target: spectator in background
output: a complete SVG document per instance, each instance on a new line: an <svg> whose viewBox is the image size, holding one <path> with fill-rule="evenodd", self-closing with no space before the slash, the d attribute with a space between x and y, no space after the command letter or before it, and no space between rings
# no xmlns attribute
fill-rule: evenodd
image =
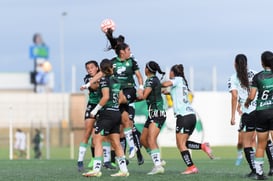
<svg viewBox="0 0 273 181"><path fill-rule="evenodd" d="M16 152L15 155L16 153L17 158L26 158L26 136L24 132L20 129L17 129L15 135L15 143L14 147Z"/></svg>
<svg viewBox="0 0 273 181"><path fill-rule="evenodd" d="M35 133L36 132L34 137L32 141L34 145L34 152L35 154L34 158L39 159L40 159L42 154L41 151L41 144L40 146L41 142L41 138L42 140L41 136L40 131L39 129L35 129Z"/></svg>

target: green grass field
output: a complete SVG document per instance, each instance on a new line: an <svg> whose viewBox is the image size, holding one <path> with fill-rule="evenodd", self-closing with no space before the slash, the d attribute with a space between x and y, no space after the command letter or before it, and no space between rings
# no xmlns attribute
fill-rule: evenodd
<svg viewBox="0 0 273 181"><path fill-rule="evenodd" d="M150 171L153 165L148 155L142 149L145 159L144 165L138 166L136 160L136 159L131 160L128 166L130 176L126 178L113 178L109 175L116 171L110 171L103 168L102 171L103 175L99 178L88 178L84 177L77 171L76 160L69 160L69 149L67 148L51 149L51 159L49 160L44 159L40 160L36 160L32 159L28 160L8 160L8 157L4 158L7 154L7 150L0 150L0 180L10 181L14 180L19 181L32 181L36 180L43 181L57 181L98 180L105 180L109 181L116 180L138 181L142 180L157 181L161 181L166 180L173 181L186 179L188 181L224 181L251 180L243 177L250 171L245 160L244 160L240 166L235 166L236 151L236 147L213 147L213 151L216 159L212 160L209 159L203 151L193 151L192 154L194 163L199 168L199 173L194 175L181 175L180 173L186 168L184 163L181 159L180 155L176 148L162 148L162 158L168 163L165 167L165 174L160 175L149 176L145 174ZM86 155L86 159L85 164L87 164L91 155ZM268 165L266 161L265 167L265 171L268 172ZM75 158L77 158L76 153L75 154Z"/></svg>

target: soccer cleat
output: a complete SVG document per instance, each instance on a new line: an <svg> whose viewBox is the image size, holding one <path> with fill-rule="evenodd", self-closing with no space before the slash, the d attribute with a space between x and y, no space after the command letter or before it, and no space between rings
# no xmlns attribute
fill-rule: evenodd
<svg viewBox="0 0 273 181"><path fill-rule="evenodd" d="M128 177L129 176L129 172L127 172L129 171L125 172L120 171L114 174L111 174L112 177Z"/></svg>
<svg viewBox="0 0 273 181"><path fill-rule="evenodd" d="M135 156L137 149L135 146L134 147L130 147L129 152L129 159L131 159Z"/></svg>
<svg viewBox="0 0 273 181"><path fill-rule="evenodd" d="M273 168L270 168L268 175L269 176L273 176Z"/></svg>
<svg viewBox="0 0 273 181"><path fill-rule="evenodd" d="M161 166L165 166L167 164L165 160L161 160Z"/></svg>
<svg viewBox="0 0 273 181"><path fill-rule="evenodd" d="M88 177L99 177L103 174L99 171L89 170L91 171L82 174L83 176Z"/></svg>
<svg viewBox="0 0 273 181"><path fill-rule="evenodd" d="M93 164L94 160L92 157L88 165L88 168L93 168Z"/></svg>
<svg viewBox="0 0 273 181"><path fill-rule="evenodd" d="M85 171L84 170L84 168L83 161L78 161L77 163L78 167L78 171L81 172Z"/></svg>
<svg viewBox="0 0 273 181"><path fill-rule="evenodd" d="M214 157L212 153L212 151L210 147L209 143L203 143L201 147L204 152L208 155L210 159L214 159Z"/></svg>
<svg viewBox="0 0 273 181"><path fill-rule="evenodd" d="M256 172L255 171L251 171L250 173L245 176L245 177L250 178L255 178L256 174Z"/></svg>
<svg viewBox="0 0 273 181"><path fill-rule="evenodd" d="M149 172L148 171L147 175L151 175L160 174L164 173L164 169L161 165L159 166L152 167L154 168Z"/></svg>
<svg viewBox="0 0 273 181"><path fill-rule="evenodd" d="M116 165L115 167L111 162L106 162L103 164L103 168L104 167L109 170L113 170L116 169Z"/></svg>
<svg viewBox="0 0 273 181"><path fill-rule="evenodd" d="M261 174L263 175L255 174L257 175L253 178L256 180L267 180L268 179L265 175Z"/></svg>
<svg viewBox="0 0 273 181"><path fill-rule="evenodd" d="M193 165L193 166L188 167L185 171L180 174L194 174L198 173L198 169Z"/></svg>

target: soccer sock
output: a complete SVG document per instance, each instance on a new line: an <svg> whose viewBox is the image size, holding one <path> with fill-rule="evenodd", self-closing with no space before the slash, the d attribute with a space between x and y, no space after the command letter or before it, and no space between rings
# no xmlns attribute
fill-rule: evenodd
<svg viewBox="0 0 273 181"><path fill-rule="evenodd" d="M116 159L118 163L119 167L122 172L128 172L127 166L126 163L125 156L121 156L123 157L116 157Z"/></svg>
<svg viewBox="0 0 273 181"><path fill-rule="evenodd" d="M273 145L271 141L272 140L268 140L266 148L266 154L269 162L270 168L273 168Z"/></svg>
<svg viewBox="0 0 273 181"><path fill-rule="evenodd" d="M146 148L146 152L150 155L151 155L151 149L150 148Z"/></svg>
<svg viewBox="0 0 273 181"><path fill-rule="evenodd" d="M134 126L132 134L133 134L133 138L134 142L138 149L139 151L141 147L140 141L140 138L137 132L138 132L135 127L136 126Z"/></svg>
<svg viewBox="0 0 273 181"><path fill-rule="evenodd" d="M134 141L132 132L132 128L128 127L130 128L124 128L124 132L126 140L129 146L129 148L130 148L134 147Z"/></svg>
<svg viewBox="0 0 273 181"><path fill-rule="evenodd" d="M121 138L120 137L120 142L122 147L124 151L124 155L126 152L126 141L125 137Z"/></svg>
<svg viewBox="0 0 273 181"><path fill-rule="evenodd" d="M102 157L94 157L93 170L99 172L101 169L102 161Z"/></svg>
<svg viewBox="0 0 273 181"><path fill-rule="evenodd" d="M237 152L237 159L242 159L243 157L243 149L238 149Z"/></svg>
<svg viewBox="0 0 273 181"><path fill-rule="evenodd" d="M187 149L186 151L182 151L181 154L182 158L187 166L188 167L192 166L193 165L194 165L192 160L191 157L190 153Z"/></svg>
<svg viewBox="0 0 273 181"><path fill-rule="evenodd" d="M91 149L91 153L93 158L95 157L95 149L92 145L90 148Z"/></svg>
<svg viewBox="0 0 273 181"><path fill-rule="evenodd" d="M199 150L201 149L201 146L202 144L191 141L187 141L186 144L186 145L188 149Z"/></svg>
<svg viewBox="0 0 273 181"><path fill-rule="evenodd" d="M253 148L251 147L246 147L248 148L244 148L244 150L245 156L251 170L254 171L255 171L254 159L255 155L253 154L255 154Z"/></svg>
<svg viewBox="0 0 273 181"><path fill-rule="evenodd" d="M81 161L83 161L87 148L88 144L86 144L81 142L80 145L79 150L78 159L79 163Z"/></svg>
<svg viewBox="0 0 273 181"><path fill-rule="evenodd" d="M111 146L110 142L104 142L102 143L103 147L103 158L104 156L103 160L104 158L104 164L106 162L110 162L111 158Z"/></svg>
<svg viewBox="0 0 273 181"><path fill-rule="evenodd" d="M255 158L254 160L256 171L257 174L262 175L263 174L263 170L264 158L260 157L262 158Z"/></svg>
<svg viewBox="0 0 273 181"><path fill-rule="evenodd" d="M155 166L160 166L161 164L160 154L160 150L158 149L153 149L155 150L151 150L151 157Z"/></svg>
<svg viewBox="0 0 273 181"><path fill-rule="evenodd" d="M111 150L111 162L114 163L115 163L115 158L116 154L115 156L115 151L113 150Z"/></svg>

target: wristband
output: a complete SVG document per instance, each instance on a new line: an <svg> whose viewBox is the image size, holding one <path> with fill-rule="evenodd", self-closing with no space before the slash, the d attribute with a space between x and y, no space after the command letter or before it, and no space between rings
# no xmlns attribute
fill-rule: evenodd
<svg viewBox="0 0 273 181"><path fill-rule="evenodd" d="M97 104L97 106L91 111L91 115L95 116L97 113L102 107L101 105Z"/></svg>
<svg viewBox="0 0 273 181"><path fill-rule="evenodd" d="M139 89L144 90L144 86L143 85L139 85Z"/></svg>
<svg viewBox="0 0 273 181"><path fill-rule="evenodd" d="M89 87L90 87L90 82L88 82L88 83L81 86L86 89Z"/></svg>

